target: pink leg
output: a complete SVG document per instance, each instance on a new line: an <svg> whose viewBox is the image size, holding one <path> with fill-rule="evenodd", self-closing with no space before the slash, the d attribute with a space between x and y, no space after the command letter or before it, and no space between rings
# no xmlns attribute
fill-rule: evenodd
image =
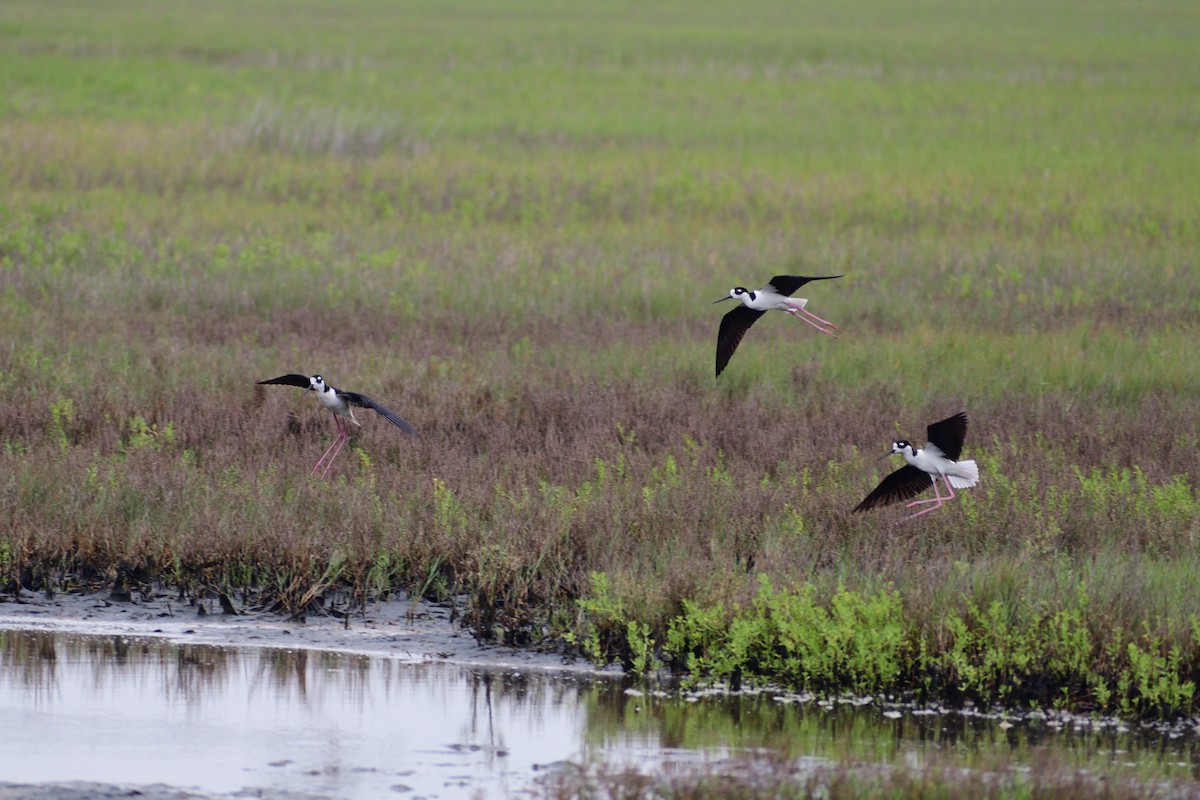
<svg viewBox="0 0 1200 800"><path fill-rule="evenodd" d="M822 333L835 337L837 335L834 331L828 330L820 325L804 316L801 310L793 309L787 309L787 313L791 314L807 324L813 327Z"/></svg>
<svg viewBox="0 0 1200 800"><path fill-rule="evenodd" d="M349 439L349 433L347 429L339 439L337 448L330 457L321 475L323 479L342 448Z"/></svg>
<svg viewBox="0 0 1200 800"><path fill-rule="evenodd" d="M838 325L823 319L804 308L799 310L804 314L820 323L836 330L838 329Z"/></svg>
<svg viewBox="0 0 1200 800"><path fill-rule="evenodd" d="M348 432L338 415L334 414L335 424L338 434L334 441L318 461L310 473L310 476L315 475L318 469L324 464L326 473L328 468L348 437ZM325 472L322 472L322 477L324 477Z"/></svg>
<svg viewBox="0 0 1200 800"><path fill-rule="evenodd" d="M935 498L915 501L906 504L906 508L911 508L915 506L926 504L935 504L904 519L906 520L911 519L941 508L945 501L954 500L956 496L950 483L947 476L942 476L949 492L949 496L941 496L938 487L938 483L936 479L933 481L935 493Z"/></svg>
<svg viewBox="0 0 1200 800"><path fill-rule="evenodd" d="M315 475L320 468L325 463L326 459L333 450L340 442L340 432L333 442L316 463L310 473L310 476Z"/></svg>

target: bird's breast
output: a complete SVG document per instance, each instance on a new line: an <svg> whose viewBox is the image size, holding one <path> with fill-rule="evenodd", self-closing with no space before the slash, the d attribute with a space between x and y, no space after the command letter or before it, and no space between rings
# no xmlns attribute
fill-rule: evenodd
<svg viewBox="0 0 1200 800"><path fill-rule="evenodd" d="M932 475L943 474L956 463L942 456L932 454L920 449L910 458L906 453L906 459L908 463Z"/></svg>
<svg viewBox="0 0 1200 800"><path fill-rule="evenodd" d="M337 412L344 411L346 407L346 403L342 399L338 397L336 391L326 390L319 393L318 397L322 405L329 410Z"/></svg>
<svg viewBox="0 0 1200 800"><path fill-rule="evenodd" d="M910 450L905 450L904 456L907 463L924 471L933 473L937 471L933 458L922 450L918 450L914 452Z"/></svg>

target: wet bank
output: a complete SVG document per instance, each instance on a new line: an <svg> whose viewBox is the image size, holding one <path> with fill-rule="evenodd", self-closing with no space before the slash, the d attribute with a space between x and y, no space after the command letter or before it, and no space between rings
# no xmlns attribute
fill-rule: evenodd
<svg viewBox="0 0 1200 800"><path fill-rule="evenodd" d="M63 800L134 788L148 797L385 797L537 796L547 783L598 764L652 774L688 770L735 770L738 758L768 754L801 771L846 763L912 770L934 761L972 770L1002 762L1023 770L1051 758L1080 770L1147 781L1193 782L1200 768L1195 732L1180 726L1132 726L1116 721L1044 713L1016 717L904 706L875 700L832 699L773 692L724 693L653 690L544 656L525 654L538 665L501 663L509 653L460 641L461 662L452 662L453 653L351 652L322 648L178 642L190 636L216 637L213 630L184 632L84 634L72 629L87 621L41 620L41 630L16 627L11 615L0 615L0 702L5 721L0 738L0 798L38 796Z"/></svg>

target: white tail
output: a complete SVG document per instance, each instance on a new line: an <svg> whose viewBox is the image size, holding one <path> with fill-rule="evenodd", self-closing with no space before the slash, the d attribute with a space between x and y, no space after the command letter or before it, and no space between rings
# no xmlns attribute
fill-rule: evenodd
<svg viewBox="0 0 1200 800"><path fill-rule="evenodd" d="M958 461L954 468L956 472L947 474L951 486L957 489L973 487L978 482L979 474L978 466L974 460Z"/></svg>

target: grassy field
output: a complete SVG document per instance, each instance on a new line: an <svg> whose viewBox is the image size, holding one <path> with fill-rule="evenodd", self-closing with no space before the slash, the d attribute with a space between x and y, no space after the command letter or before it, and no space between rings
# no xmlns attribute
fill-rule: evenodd
<svg viewBox="0 0 1200 800"><path fill-rule="evenodd" d="M1165 715L1194 711L1200 670L1200 357L1200 59L1200 8L1184 2L789 2L644 4L228 2L13 2L0 7L0 374L9 411L0 421L0 567L9 589L151 580L299 610L341 587L361 600L397 591L462 599L464 618L480 638L557 645L643 671L666 663L698 679L775 680L809 688ZM848 513L897 462L875 461L899 435L923 442L924 426L962 409L972 416L965 455L980 462L982 481L948 508L897 528L902 509ZM719 381L712 378L719 296L779 273L846 275L808 288L812 311L842 326L837 341L775 314L757 324ZM370 413L326 481L307 477L334 429L311 395L254 382L286 372L321 373L333 384L366 393L412 420L423 436L412 441Z"/></svg>

